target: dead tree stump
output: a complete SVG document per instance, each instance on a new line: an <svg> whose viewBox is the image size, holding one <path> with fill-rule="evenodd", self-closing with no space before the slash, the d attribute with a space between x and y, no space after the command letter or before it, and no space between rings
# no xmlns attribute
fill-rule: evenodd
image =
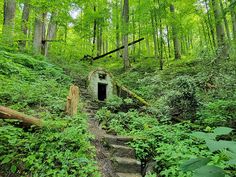
<svg viewBox="0 0 236 177"><path fill-rule="evenodd" d="M71 87L70 85L69 95L67 97L66 111L66 115L67 114L70 116L75 116L77 113L78 106L79 94L79 88L77 86L73 85Z"/></svg>

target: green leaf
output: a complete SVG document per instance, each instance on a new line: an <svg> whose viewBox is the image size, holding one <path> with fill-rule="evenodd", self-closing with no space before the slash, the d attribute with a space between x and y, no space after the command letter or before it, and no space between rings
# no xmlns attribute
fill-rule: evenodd
<svg viewBox="0 0 236 177"><path fill-rule="evenodd" d="M11 172L14 173L16 172L17 168L15 165L12 165L11 168Z"/></svg>
<svg viewBox="0 0 236 177"><path fill-rule="evenodd" d="M3 164L7 163L11 161L11 158L7 156L6 156L1 163L2 164Z"/></svg>
<svg viewBox="0 0 236 177"><path fill-rule="evenodd" d="M199 168L194 172L193 177L225 177L225 173L224 173L223 169L220 168L215 166L204 166L200 168Z"/></svg>
<svg viewBox="0 0 236 177"><path fill-rule="evenodd" d="M236 165L236 159L232 159L228 161L227 160L227 164L232 165Z"/></svg>
<svg viewBox="0 0 236 177"><path fill-rule="evenodd" d="M193 136L197 138L205 140L210 140L208 139L214 140L216 137L216 135L212 133L197 132L193 132L192 135Z"/></svg>
<svg viewBox="0 0 236 177"><path fill-rule="evenodd" d="M182 164L181 167L182 171L186 172L187 171L191 171L201 167L207 164L210 160L209 158L198 158L194 159L191 159Z"/></svg>
<svg viewBox="0 0 236 177"><path fill-rule="evenodd" d="M232 141L226 141L222 140L218 141L212 140L206 140L206 144L212 153L213 152L214 152L218 150L228 149L233 152L235 152L236 150L236 142Z"/></svg>
<svg viewBox="0 0 236 177"><path fill-rule="evenodd" d="M214 129L214 133L216 136L219 135L226 135L230 133L230 132L234 130L232 128L224 127L218 127Z"/></svg>

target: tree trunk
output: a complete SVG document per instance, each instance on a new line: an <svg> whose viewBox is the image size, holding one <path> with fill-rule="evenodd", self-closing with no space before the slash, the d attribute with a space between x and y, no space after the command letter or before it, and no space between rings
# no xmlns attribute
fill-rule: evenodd
<svg viewBox="0 0 236 177"><path fill-rule="evenodd" d="M21 29L23 36L22 35L22 39L23 40L19 41L19 48L21 49L25 49L26 45L26 43L25 39L27 39L28 35L28 24L30 12L30 6L28 1L27 0L24 4L24 6L22 14Z"/></svg>
<svg viewBox="0 0 236 177"><path fill-rule="evenodd" d="M147 34L146 42L146 46L147 52L148 57L150 57L150 48L149 39L149 35Z"/></svg>
<svg viewBox="0 0 236 177"><path fill-rule="evenodd" d="M97 25L97 21L98 20L94 19L93 30L93 35L92 48L92 54L94 57L95 53L95 49L96 37ZM94 4L94 12L96 12L96 7Z"/></svg>
<svg viewBox="0 0 236 177"><path fill-rule="evenodd" d="M236 8L234 7L232 7L231 11L230 9L231 14L232 28L233 36L235 44L236 42L236 13L234 9ZM235 1L235 0L230 0L231 4L236 2Z"/></svg>
<svg viewBox="0 0 236 177"><path fill-rule="evenodd" d="M228 22L227 20L225 11L224 6L222 0L218 0L220 1L220 5L221 11L223 17L226 33L227 36L229 43L231 39L230 35L230 32Z"/></svg>
<svg viewBox="0 0 236 177"><path fill-rule="evenodd" d="M55 18L56 14L54 13L52 13L48 27L47 36L47 38L45 39L50 40L54 40L56 38L57 28L57 21L56 23ZM50 43L46 42L45 55L46 56L48 56L48 52L50 45Z"/></svg>
<svg viewBox="0 0 236 177"><path fill-rule="evenodd" d="M40 54L41 52L42 43L43 33L43 15L38 15L40 16L36 16L35 20L34 29L33 44L33 49L36 54Z"/></svg>
<svg viewBox="0 0 236 177"><path fill-rule="evenodd" d="M211 0L213 9L214 10L215 22L217 38L218 52L217 50L218 58L222 59L225 58L229 57L228 56L228 47L226 43L224 28L221 17L222 17L221 10L220 11L219 1L217 0Z"/></svg>
<svg viewBox="0 0 236 177"><path fill-rule="evenodd" d="M101 21L99 21L100 23L97 23L97 56L100 56L102 53L102 46L103 42L102 35L102 28L101 23L100 25Z"/></svg>
<svg viewBox="0 0 236 177"><path fill-rule="evenodd" d="M209 7L207 0L205 0L205 5L207 12L207 17L210 30L212 41L214 50L216 48L216 44L215 35L214 28L212 24L212 21L214 20L212 20L210 12Z"/></svg>
<svg viewBox="0 0 236 177"><path fill-rule="evenodd" d="M169 26L166 26L167 36L167 41L168 53L168 57L171 58L171 50L170 41L170 37Z"/></svg>
<svg viewBox="0 0 236 177"><path fill-rule="evenodd" d="M178 36L178 34L175 23L173 20L172 25L172 32L174 47L175 58L176 60L181 59L181 48ZM171 4L170 7L170 12L172 13L173 19L174 20L176 19L175 14L175 8L173 4Z"/></svg>
<svg viewBox="0 0 236 177"><path fill-rule="evenodd" d="M153 36L154 48L154 56L157 61L158 57L158 52L157 49L158 51L157 46L157 36L156 35L157 33L154 21L154 15L152 10L151 13L151 22L153 31L152 32Z"/></svg>
<svg viewBox="0 0 236 177"><path fill-rule="evenodd" d="M14 19L15 21L16 2L15 0L4 0L4 20L3 24L2 35L4 43L10 46L13 46L14 42L14 28L15 24Z"/></svg>
<svg viewBox="0 0 236 177"><path fill-rule="evenodd" d="M129 54L128 51L128 42L129 26L129 0L124 0L123 13L123 40L124 50L123 55L124 65L124 69L127 70L129 69L127 68L130 68Z"/></svg>
<svg viewBox="0 0 236 177"><path fill-rule="evenodd" d="M163 70L163 49L164 51L163 47L163 43L164 43L163 39L163 35L162 22L161 18L160 17L160 70Z"/></svg>
<svg viewBox="0 0 236 177"><path fill-rule="evenodd" d="M46 19L47 13L43 13L42 28L42 33L41 48L41 54L45 56L46 50L46 43L47 45L46 38Z"/></svg>
<svg viewBox="0 0 236 177"><path fill-rule="evenodd" d="M116 48L119 48L120 44L120 30L119 32L120 27L119 20L120 18L118 17L120 17L118 12L119 12L118 0L116 0ZM115 57L119 58L120 57L120 53L118 51L116 54L117 56Z"/></svg>
<svg viewBox="0 0 236 177"><path fill-rule="evenodd" d="M29 116L19 112L6 107L0 106L0 118L5 119L14 119L19 120L27 124L34 125L38 126L39 127L43 126L43 121L37 118Z"/></svg>
<svg viewBox="0 0 236 177"><path fill-rule="evenodd" d="M135 41L135 35L136 31L135 22L135 18L134 13L133 11L132 22L132 28L133 26L132 33L132 37L133 39L131 40ZM132 47L132 55L135 56L136 48L134 44ZM135 58L134 56L134 60L135 62Z"/></svg>

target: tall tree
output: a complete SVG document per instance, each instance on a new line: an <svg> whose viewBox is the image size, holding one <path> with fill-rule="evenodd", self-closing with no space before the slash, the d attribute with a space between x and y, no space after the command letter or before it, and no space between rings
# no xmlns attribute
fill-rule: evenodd
<svg viewBox="0 0 236 177"><path fill-rule="evenodd" d="M217 52L218 54L218 58L227 58L228 56L228 47L226 41L225 33L224 28L224 26L222 22L222 15L220 7L220 4L218 0L211 0L213 9L214 11L215 23L216 29L217 43L218 47Z"/></svg>
<svg viewBox="0 0 236 177"><path fill-rule="evenodd" d="M28 26L30 11L30 7L29 0L26 0L24 4L22 15L21 26L22 35L22 39L19 41L19 45L20 49L24 49L26 46L26 41L28 33Z"/></svg>
<svg viewBox="0 0 236 177"><path fill-rule="evenodd" d="M42 45L43 33L43 26L44 28L43 21L44 16L42 13L41 15L37 15L35 19L34 26L33 44L33 49L35 53L40 54L41 52Z"/></svg>
<svg viewBox="0 0 236 177"><path fill-rule="evenodd" d="M176 17L175 12L175 8L173 4L171 4L170 7L170 11L172 14L172 35L173 39L174 47L175 58L176 60L181 59L181 45L179 40L178 33L176 26L176 21L175 23Z"/></svg>
<svg viewBox="0 0 236 177"><path fill-rule="evenodd" d="M4 19L2 32L3 40L6 44L12 46L14 42L14 31L15 21L14 23L15 18L16 6L16 1L14 0L4 0Z"/></svg>
<svg viewBox="0 0 236 177"><path fill-rule="evenodd" d="M235 7L230 7L231 18L232 24L232 29L234 41L236 44L236 16ZM236 0L230 0L231 4L236 3Z"/></svg>
<svg viewBox="0 0 236 177"><path fill-rule="evenodd" d="M124 68L126 71L129 67L130 68L129 54L128 51L128 42L129 26L129 0L124 0L123 11L123 41L124 49L123 56L124 64Z"/></svg>
<svg viewBox="0 0 236 177"><path fill-rule="evenodd" d="M50 20L48 27L46 39L47 41L54 40L56 38L57 30L57 21L55 20L57 15L54 11L51 15ZM51 43L47 42L44 44L46 45L45 48L45 56L48 56L48 52L50 45L50 44Z"/></svg>

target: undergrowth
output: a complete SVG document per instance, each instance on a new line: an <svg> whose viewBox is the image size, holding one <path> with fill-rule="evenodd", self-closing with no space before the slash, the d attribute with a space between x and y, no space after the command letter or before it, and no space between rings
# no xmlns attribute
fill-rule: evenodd
<svg viewBox="0 0 236 177"><path fill-rule="evenodd" d="M0 176L79 176L83 177L92 176L100 176L98 172L97 166L94 160L95 150L91 145L89 140L92 138L87 129L87 117L80 112L76 117L67 117L64 113L66 97L72 80L64 73L62 69L54 65L50 64L42 57L34 57L24 54L8 52L1 50L0 55L0 105L7 106L11 108L42 119L44 122L44 127L40 128L22 128L23 125L17 121L0 120Z"/></svg>
<svg viewBox="0 0 236 177"><path fill-rule="evenodd" d="M227 61L223 61L216 66L211 61L211 59L207 57L203 59L185 59L178 61L170 62L168 67L161 71L154 67L153 62L141 61L137 63L133 63L133 67L127 72L122 72L116 68L114 63L119 64L113 61L112 66L106 65L106 68L113 73L118 73L117 77L121 83L127 86L133 91L148 101L152 106L146 109L131 109L128 111L122 111L122 101L119 99L107 100L107 106L98 111L97 117L103 127L114 134L120 134L135 137L135 141L130 144L135 150L137 157L148 165L154 161L155 165L149 176L174 176L189 177L197 174L201 174L209 175L209 171L213 170L216 176L234 176L236 170L234 158L235 152L222 145L216 143L217 151L211 151L206 143L200 139L192 136L192 132L198 131L212 134L215 128L224 126L236 129L235 118L236 84L235 59ZM198 159L194 161L199 165L192 170L185 171L181 168L182 164L186 164L189 159ZM234 131L228 136L219 136L234 148L235 146L235 133ZM208 165L201 168L199 164L203 158L209 159L207 161ZM218 138L217 141L222 140Z"/></svg>

